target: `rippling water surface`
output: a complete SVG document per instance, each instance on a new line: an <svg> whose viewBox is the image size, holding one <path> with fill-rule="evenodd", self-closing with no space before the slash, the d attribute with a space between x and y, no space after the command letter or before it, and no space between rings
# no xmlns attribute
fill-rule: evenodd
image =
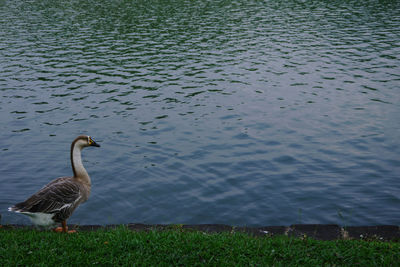
<svg viewBox="0 0 400 267"><path fill-rule="evenodd" d="M0 211L3 223L29 223L28 218L6 212L8 206L23 200L53 178L71 174L69 155L70 142L79 134L90 134L103 147L83 150L84 163L93 181L91 198L74 213L69 222L83 224L140 223L222 223L234 225L285 225L294 223L383 224L400 224L400 5L398 1L137 1L130 0L13 1L0 1Z"/></svg>

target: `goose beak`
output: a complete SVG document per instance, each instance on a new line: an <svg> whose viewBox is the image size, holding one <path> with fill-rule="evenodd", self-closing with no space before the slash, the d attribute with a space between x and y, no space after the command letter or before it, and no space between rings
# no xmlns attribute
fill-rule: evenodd
<svg viewBox="0 0 400 267"><path fill-rule="evenodd" d="M90 146L100 147L100 145L94 141L93 141Z"/></svg>
<svg viewBox="0 0 400 267"><path fill-rule="evenodd" d="M88 142L89 140L89 146L101 147L100 146L100 145L94 141L91 137L87 137L89 138Z"/></svg>

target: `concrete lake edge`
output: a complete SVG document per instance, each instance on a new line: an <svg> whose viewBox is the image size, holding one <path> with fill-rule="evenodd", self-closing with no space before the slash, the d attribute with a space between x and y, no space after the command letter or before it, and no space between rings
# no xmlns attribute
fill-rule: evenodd
<svg viewBox="0 0 400 267"><path fill-rule="evenodd" d="M165 230L178 229L198 231L209 233L236 232L241 232L260 237L264 236L269 237L283 235L291 237L304 238L310 238L318 240L358 240L383 241L400 242L400 226L394 225L360 226L348 226L342 227L335 224L295 224L288 226L267 226L257 227L233 226L222 224L154 224L130 223L129 224L111 225L79 225L73 224L68 227L79 231L94 231L102 229L114 229L120 226L126 226L129 230L138 231ZM33 226L10 224L0 226L3 230L12 229L34 229Z"/></svg>

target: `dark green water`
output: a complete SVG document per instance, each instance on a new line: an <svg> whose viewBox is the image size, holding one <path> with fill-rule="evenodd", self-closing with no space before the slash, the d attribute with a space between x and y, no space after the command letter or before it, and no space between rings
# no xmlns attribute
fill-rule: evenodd
<svg viewBox="0 0 400 267"><path fill-rule="evenodd" d="M88 149L83 152L84 164L93 179L92 197L73 214L70 223L99 224L138 222L147 223L224 223L234 225L273 225L297 223L380 224L400 224L400 1L92 1L2 1L0 5L0 211L4 223L28 223L27 218L6 212L9 206L24 199L54 178L71 174L69 159L69 145L78 134L89 134L102 145L101 149Z"/></svg>

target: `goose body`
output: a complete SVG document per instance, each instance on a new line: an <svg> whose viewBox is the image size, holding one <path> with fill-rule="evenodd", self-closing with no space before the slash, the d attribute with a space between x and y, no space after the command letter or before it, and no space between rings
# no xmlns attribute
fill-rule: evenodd
<svg viewBox="0 0 400 267"><path fill-rule="evenodd" d="M90 177L82 164L81 155L81 150L86 147L91 146L100 146L89 136L80 135L71 143L71 163L74 175L71 177L64 177L58 178L52 181L26 200L11 207L7 210L23 214L29 216L31 220L35 225L48 227L62 222L62 230L66 233L66 221L77 207L88 199L91 189L91 182Z"/></svg>

